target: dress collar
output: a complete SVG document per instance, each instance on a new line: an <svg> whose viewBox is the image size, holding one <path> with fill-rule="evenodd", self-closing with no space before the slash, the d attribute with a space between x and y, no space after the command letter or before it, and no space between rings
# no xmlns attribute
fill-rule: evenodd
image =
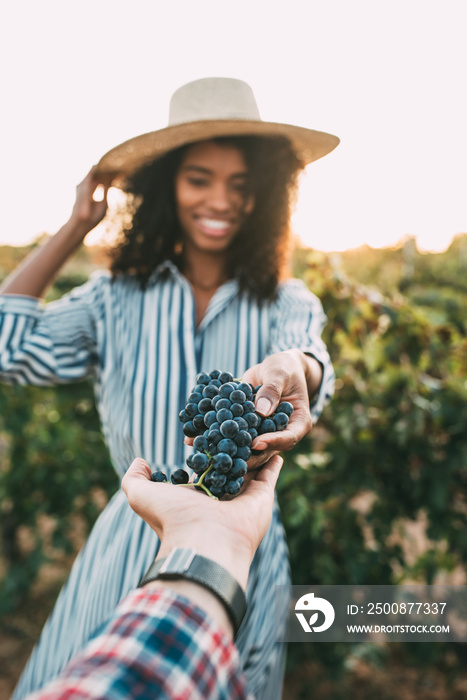
<svg viewBox="0 0 467 700"><path fill-rule="evenodd" d="M239 292L239 285L237 279L232 279L227 281L218 288L210 301L204 317L198 329L205 328L230 302ZM162 276L167 275L191 291L191 286L189 282L186 278L180 271L173 261L166 260L160 263L148 279L148 285L154 285Z"/></svg>
<svg viewBox="0 0 467 700"><path fill-rule="evenodd" d="M154 284L162 274L163 275L167 271L174 277L178 278L183 276L173 261L169 260L165 260L158 265L148 279L148 285Z"/></svg>

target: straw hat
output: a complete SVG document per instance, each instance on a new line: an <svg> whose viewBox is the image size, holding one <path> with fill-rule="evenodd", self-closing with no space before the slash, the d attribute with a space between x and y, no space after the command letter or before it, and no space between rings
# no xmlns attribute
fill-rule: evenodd
<svg viewBox="0 0 467 700"><path fill-rule="evenodd" d="M108 151L97 164L97 173L114 175L116 186L144 165L155 160L167 152L180 146L221 136L254 135L268 137L283 136L288 139L299 158L307 164L324 156L338 146L339 140L335 135L287 124L262 121L251 86L241 80L217 77L200 79L182 86L173 94L170 104L168 127L132 138Z"/></svg>

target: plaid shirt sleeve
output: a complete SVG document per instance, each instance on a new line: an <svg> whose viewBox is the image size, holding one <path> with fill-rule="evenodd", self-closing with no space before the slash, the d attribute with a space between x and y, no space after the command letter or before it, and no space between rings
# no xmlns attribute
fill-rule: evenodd
<svg viewBox="0 0 467 700"><path fill-rule="evenodd" d="M163 700L254 700L253 696L248 695L237 649L220 626L202 610L183 597L163 588L156 590L138 589L129 594L120 604L99 635L90 642L82 653L72 659L62 674L43 689L29 696L28 700L66 700L77 699L148 700L152 698Z"/></svg>

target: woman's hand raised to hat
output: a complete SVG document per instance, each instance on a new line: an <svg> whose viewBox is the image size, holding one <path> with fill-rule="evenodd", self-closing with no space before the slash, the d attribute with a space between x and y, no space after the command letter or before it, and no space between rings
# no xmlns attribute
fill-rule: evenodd
<svg viewBox="0 0 467 700"><path fill-rule="evenodd" d="M42 297L63 265L76 250L86 236L104 217L107 209L107 193L111 183L111 178L98 178L96 174L96 167L92 169L77 188L76 201L69 219L56 234L48 239L45 244L33 251L20 266L9 275L0 288L0 293L5 294L25 295L38 298ZM101 197L96 196L96 189L101 185Z"/></svg>
<svg viewBox="0 0 467 700"><path fill-rule="evenodd" d="M269 356L261 363L251 368L243 375L242 380L261 387L256 396L256 411L264 416L271 415L281 401L288 401L293 405L294 410L287 428L279 432L260 435L253 441L252 448L263 452L259 455L252 456L248 463L249 471L262 465L275 454L292 449L312 428L310 413L310 398L316 391L320 385L322 377L322 369L320 364L314 357L306 355L298 350L287 350Z"/></svg>
<svg viewBox="0 0 467 700"><path fill-rule="evenodd" d="M82 238L98 224L105 216L107 209L107 196L108 190L111 184L111 178L103 178L97 177L95 165L89 172L80 184L76 187L76 199L69 222Z"/></svg>

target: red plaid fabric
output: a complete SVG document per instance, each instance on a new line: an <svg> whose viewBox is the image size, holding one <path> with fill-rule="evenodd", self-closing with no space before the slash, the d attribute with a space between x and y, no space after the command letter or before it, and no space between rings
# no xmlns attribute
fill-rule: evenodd
<svg viewBox="0 0 467 700"><path fill-rule="evenodd" d="M43 689L29 696L28 700L108 699L113 700L244 700L255 700L247 692L237 649L222 629L202 610L182 596L162 588L157 590L138 589L127 596L101 631L87 646L85 650L70 662L60 677L50 683Z"/></svg>

